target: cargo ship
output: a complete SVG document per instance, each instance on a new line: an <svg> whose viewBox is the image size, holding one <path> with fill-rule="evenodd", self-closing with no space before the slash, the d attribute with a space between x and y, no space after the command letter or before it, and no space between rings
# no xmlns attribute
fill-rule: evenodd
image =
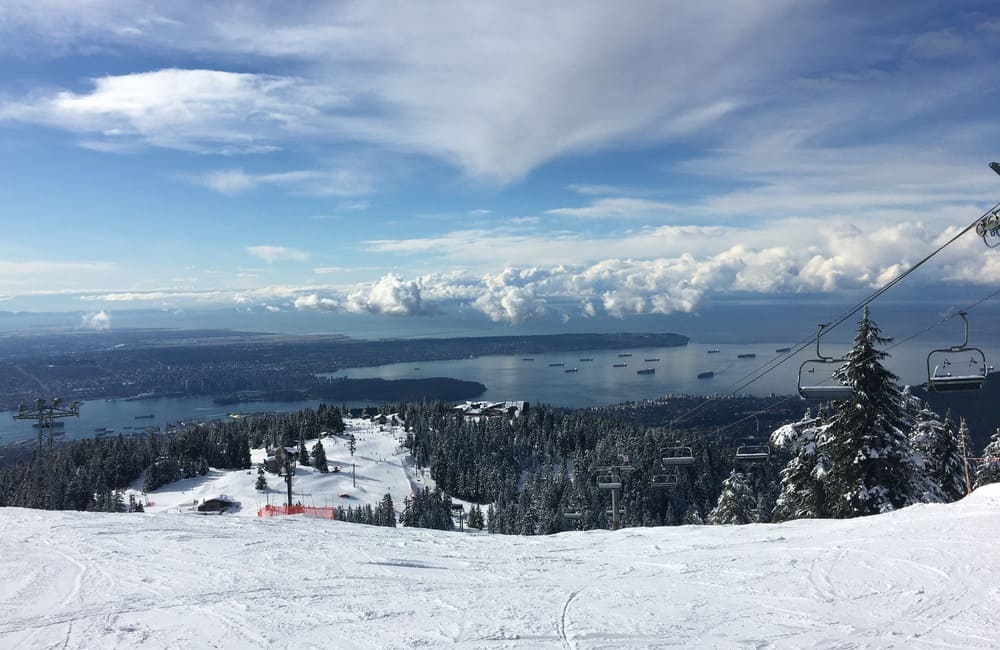
<svg viewBox="0 0 1000 650"><path fill-rule="evenodd" d="M637 374L640 375L646 375L655 374L655 368L645 368L643 369L637 370Z"/></svg>
<svg viewBox="0 0 1000 650"><path fill-rule="evenodd" d="M700 379L706 379L711 378L715 375L713 371L704 371L706 372L702 372L698 373L697 378Z"/></svg>
<svg viewBox="0 0 1000 650"><path fill-rule="evenodd" d="M739 359L752 359L756 357L756 353L744 353L742 354L738 354L737 357Z"/></svg>
<svg viewBox="0 0 1000 650"><path fill-rule="evenodd" d="M613 364L613 367L617 368L622 367L626 367L627 365L627 363L617 363Z"/></svg>

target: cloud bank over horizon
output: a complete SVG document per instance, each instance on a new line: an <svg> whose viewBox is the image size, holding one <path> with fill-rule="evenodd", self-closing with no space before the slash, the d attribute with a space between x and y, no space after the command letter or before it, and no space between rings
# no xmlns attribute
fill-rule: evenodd
<svg viewBox="0 0 1000 650"><path fill-rule="evenodd" d="M614 5L517 1L503 4L306 2L281 7L228 0L216 3L11 0L0 9L0 61L10 73L0 83L0 163L7 172L0 265L3 299L12 309L29 308L42 298L66 308L154 307L167 309L229 305L273 311L360 314L401 319L467 312L513 326L538 320L690 313L715 296L852 295L889 281L985 211L1000 194L1000 180L984 166L999 155L1000 125L986 108L1000 100L1000 23L986 2L886 2L876 9L824 3L710 1L699 4L630 0ZM973 289L1000 283L1000 252L967 235L906 282L910 287Z"/></svg>

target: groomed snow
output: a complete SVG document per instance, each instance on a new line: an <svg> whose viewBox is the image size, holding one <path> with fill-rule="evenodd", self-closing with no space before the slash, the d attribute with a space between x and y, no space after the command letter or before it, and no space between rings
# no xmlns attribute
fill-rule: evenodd
<svg viewBox="0 0 1000 650"><path fill-rule="evenodd" d="M799 521L778 525L696 526L565 533L547 537L520 537L372 527L300 517L275 518L178 515L181 502L146 514L97 514L0 509L0 609L0 647L137 648L393 648L438 647L487 648L810 647L997 648L996 612L1000 611L1000 485L991 485L956 504L917 506L886 515L845 521ZM365 490L373 503L383 493L373 481ZM256 478L237 472L241 482Z"/></svg>

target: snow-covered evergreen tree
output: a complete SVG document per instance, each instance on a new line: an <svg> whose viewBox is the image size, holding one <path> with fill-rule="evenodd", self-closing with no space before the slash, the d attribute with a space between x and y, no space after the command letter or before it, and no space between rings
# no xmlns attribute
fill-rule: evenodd
<svg viewBox="0 0 1000 650"><path fill-rule="evenodd" d="M818 476L823 484L824 501L821 515L841 518L868 515L893 510L913 503L940 499L940 491L926 475L919 455L915 456L905 431L907 424L896 376L881 364L889 354L875 347L892 340L881 336L866 307L851 349L844 364L833 374L836 379L852 388L852 397L839 403L839 408L818 440L819 451L828 459L828 467Z"/></svg>
<svg viewBox="0 0 1000 650"><path fill-rule="evenodd" d="M267 489L267 483L263 465L258 467L258 474L255 485L255 490L263 492Z"/></svg>
<svg viewBox="0 0 1000 650"><path fill-rule="evenodd" d="M774 522L800 518L814 518L823 516L825 501L823 484L821 479L830 463L817 444L827 425L823 418L814 417L808 409L799 422L782 426L772 433L770 439L772 445L792 457L781 471L781 486L772 515Z"/></svg>
<svg viewBox="0 0 1000 650"><path fill-rule="evenodd" d="M479 505L475 504L471 507L468 517L468 527L481 530L485 527L483 513Z"/></svg>
<svg viewBox="0 0 1000 650"><path fill-rule="evenodd" d="M394 503L390 493L387 492L383 497L374 511L373 516L374 517L373 524L388 527L395 527L397 522L394 507Z"/></svg>
<svg viewBox="0 0 1000 650"><path fill-rule="evenodd" d="M317 441L311 450L311 458L312 466L322 473L326 473L329 471L327 459L324 447L321 440L317 440Z"/></svg>
<svg viewBox="0 0 1000 650"><path fill-rule="evenodd" d="M940 489L945 501L954 501L965 495L964 462L959 435L949 415L942 421L937 414L923 403L916 416L910 438L914 450L920 453L923 459L927 473Z"/></svg>
<svg viewBox="0 0 1000 650"><path fill-rule="evenodd" d="M977 488L987 484L1000 482L1000 428L998 428L992 436L982 453L983 459L978 466L975 475L975 480L974 487Z"/></svg>
<svg viewBox="0 0 1000 650"><path fill-rule="evenodd" d="M730 475L723 483L723 487L717 504L708 517L708 522L712 524L748 524L755 520L756 505L752 491L743 474L737 472L733 470Z"/></svg>

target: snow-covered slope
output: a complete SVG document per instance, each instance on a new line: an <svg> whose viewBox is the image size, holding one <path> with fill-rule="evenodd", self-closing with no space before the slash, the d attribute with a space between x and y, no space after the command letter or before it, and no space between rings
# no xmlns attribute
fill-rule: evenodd
<svg viewBox="0 0 1000 650"><path fill-rule="evenodd" d="M998 647L996 614L1000 609L1000 485L992 485L955 504L917 506L886 515L845 521L798 521L780 525L702 526L566 533L548 537L512 537L412 529L385 529L317 519L179 515L166 504L159 513L120 515L0 509L0 610L0 647L142 648L401 648L450 646L468 648L826 647Z"/></svg>
<svg viewBox="0 0 1000 650"><path fill-rule="evenodd" d="M393 496L397 510L401 510L403 498L426 485L433 487L433 481L423 477L410 466L408 453L400 445L406 435L402 426L382 426L356 418L346 420L347 429L344 436L329 436L322 439L330 470L340 465L340 472L321 473L308 466L298 466L293 481L293 500L308 506L353 506L376 503L388 492ZM171 483L145 496L154 504L146 508L149 513L190 513L201 500L225 495L241 504L235 515L256 517L258 508L267 504L284 504L287 500L287 487L283 478L267 473L268 489L262 493L254 489L257 478L256 466L264 459L265 451L259 448L250 453L255 469L242 472L211 470L208 475ZM351 456L346 434L354 434L356 442L355 455ZM317 440L306 440L306 448L310 451ZM351 462L356 462L355 479L352 483ZM141 479L133 491L138 495Z"/></svg>

